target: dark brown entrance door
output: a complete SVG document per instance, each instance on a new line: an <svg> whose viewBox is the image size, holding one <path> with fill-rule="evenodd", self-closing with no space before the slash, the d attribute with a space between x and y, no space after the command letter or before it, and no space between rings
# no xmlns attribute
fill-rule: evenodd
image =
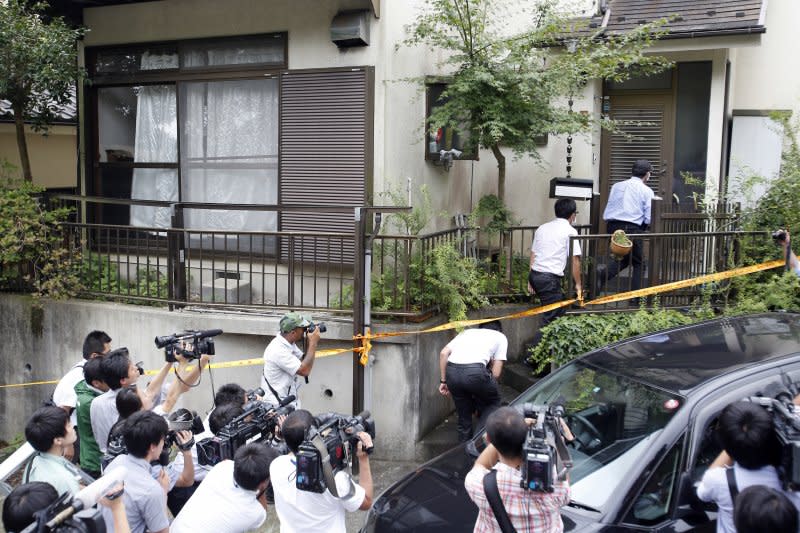
<svg viewBox="0 0 800 533"><path fill-rule="evenodd" d="M601 144L600 209L600 229L604 232L604 224L602 220L602 211L605 207L610 189L613 184L629 178L632 164L636 159L647 159L653 164L653 171L648 184L660 198L671 199L672 189L671 169L674 151L674 113L673 94L669 94L641 94L613 95L609 97L610 108L608 112L610 118L620 122L617 132L604 131Z"/></svg>

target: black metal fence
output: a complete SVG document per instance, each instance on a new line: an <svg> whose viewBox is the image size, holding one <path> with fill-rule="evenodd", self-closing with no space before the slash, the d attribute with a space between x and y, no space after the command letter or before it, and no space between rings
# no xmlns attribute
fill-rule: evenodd
<svg viewBox="0 0 800 533"><path fill-rule="evenodd" d="M413 318L428 315L439 306L425 271L437 247L446 244L456 248L460 256L473 260L480 274L481 292L493 299L530 301L527 290L531 243L537 226L515 227L500 233L461 227L419 236L378 234L370 241L355 222L353 232L236 231L185 227L185 212L219 210L219 204L178 203L59 195L48 199L54 205L74 207L74 217L62 226L68 249L81 251L69 261L78 271L88 297L174 307L196 306L253 309L301 309L347 314L354 313L363 277L357 258L368 241L372 247L371 300L373 314ZM723 270L741 264L741 243L767 238L765 233L689 231L645 234L635 237L641 245L640 287L650 286ZM608 252L609 235L590 235L590 226L581 226L576 240L582 249L582 283L590 296L625 291L637 286L631 265L613 277L616 261ZM170 227L146 227L85 222L97 210L128 209L133 205L169 210ZM353 206L317 207L226 205L224 209L274 212L278 220L282 212L321 209L353 212ZM696 287L661 295L662 305L687 305L697 298L703 289ZM693 225L696 230L710 227L708 218ZM573 291L573 281L569 275L564 278L569 292ZM623 303L608 308L628 306Z"/></svg>

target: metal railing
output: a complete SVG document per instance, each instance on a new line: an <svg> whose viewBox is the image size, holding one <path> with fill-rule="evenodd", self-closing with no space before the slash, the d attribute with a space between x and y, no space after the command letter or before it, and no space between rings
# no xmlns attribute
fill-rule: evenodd
<svg viewBox="0 0 800 533"><path fill-rule="evenodd" d="M353 232L237 231L184 227L185 212L221 209L220 204L182 203L59 195L47 199L51 205L74 206L75 217L62 225L68 250L81 250L69 261L76 267L88 297L173 307L199 306L250 309L301 309L346 314L354 313L362 280L356 257L367 241L372 243L371 314L419 319L436 311L439 306L425 271L437 246L445 244L455 247L461 256L474 260L480 275L481 292L492 300L531 301L527 293L530 247L537 226L519 226L500 233L465 226L418 236L382 234L366 241L364 228L354 224ZM766 233L723 231L712 232L648 233L635 238L642 243L641 287L680 280L741 265L743 244L766 238ZM611 277L616 262L608 253L609 235L590 235L590 226L580 226L577 240L582 250L582 284L591 297L629 290L636 285L632 266ZM171 227L145 227L87 222L86 217L103 209L128 208L135 205L169 209ZM267 211L278 214L317 209L352 214L353 206L300 207L236 204L223 206L228 210ZM696 286L660 296L662 306L685 306L696 300L704 288ZM569 293L574 289L569 270L564 282ZM24 287L20 279L18 284L3 283L7 288ZM606 307L627 308L627 302ZM728 217L726 208L719 218Z"/></svg>
<svg viewBox="0 0 800 533"><path fill-rule="evenodd" d="M586 235L573 238L580 246L582 253L581 267L583 287L591 298L693 278L742 266L746 260L743 250L752 248L769 241L769 234L765 232L721 231L717 232L649 233L628 236L641 248L641 262L637 258L634 250L622 258L613 257L609 250L611 235ZM718 283L693 286L664 293L658 296L661 305L668 307L683 307L696 304L706 290L712 299L729 285L730 281ZM641 304L637 299L604 305L605 310L637 307ZM570 293L574 292L574 281L568 276L567 286ZM652 303L652 296L647 303Z"/></svg>

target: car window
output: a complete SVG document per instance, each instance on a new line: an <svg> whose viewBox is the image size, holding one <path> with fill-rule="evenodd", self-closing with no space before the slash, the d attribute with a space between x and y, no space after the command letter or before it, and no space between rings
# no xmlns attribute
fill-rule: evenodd
<svg viewBox="0 0 800 533"><path fill-rule="evenodd" d="M653 525L665 520L668 516L678 477L683 440L683 436L672 448L652 474L639 494L635 499L632 507L624 521L629 524L646 525Z"/></svg>
<svg viewBox="0 0 800 533"><path fill-rule="evenodd" d="M519 397L514 403L529 402L538 405L562 404L565 409L565 420L575 438L569 447L573 462L570 477L572 498L575 503L594 509L602 508L621 482L629 478L640 465L640 458L658 437L662 430L683 404L683 398L584 363L577 361L553 374Z"/></svg>

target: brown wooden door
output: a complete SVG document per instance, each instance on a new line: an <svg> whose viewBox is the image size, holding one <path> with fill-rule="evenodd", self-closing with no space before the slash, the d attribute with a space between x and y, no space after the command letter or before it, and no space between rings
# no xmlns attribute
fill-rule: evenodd
<svg viewBox="0 0 800 533"><path fill-rule="evenodd" d="M673 94L631 94L631 95L610 95L610 104L609 117L620 122L619 132L604 131L601 144L600 211L601 231L605 231L601 213L605 208L611 186L615 183L628 179L633 162L638 159L648 159L654 167L648 184L659 197L670 198L672 193L671 167L673 162L674 144Z"/></svg>

